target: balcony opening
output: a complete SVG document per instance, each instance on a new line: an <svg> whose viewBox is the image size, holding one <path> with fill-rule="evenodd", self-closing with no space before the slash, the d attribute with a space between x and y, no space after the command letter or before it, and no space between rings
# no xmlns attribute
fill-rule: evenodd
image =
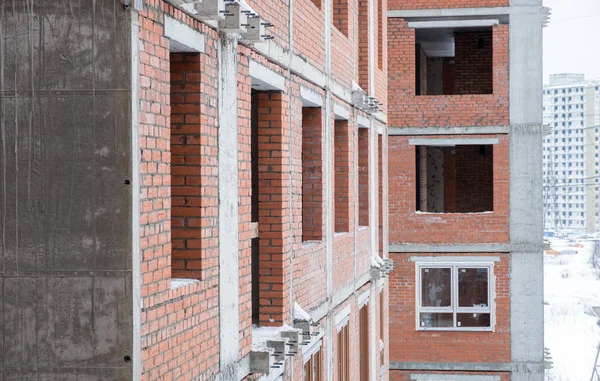
<svg viewBox="0 0 600 381"><path fill-rule="evenodd" d="M415 59L416 95L454 95L477 94L493 94L493 43L491 26L482 28L440 29L417 29L415 36L416 40Z"/></svg>
<svg viewBox="0 0 600 381"><path fill-rule="evenodd" d="M493 211L493 145L459 145L455 146L416 146L416 210L421 212L442 213L469 213Z"/></svg>

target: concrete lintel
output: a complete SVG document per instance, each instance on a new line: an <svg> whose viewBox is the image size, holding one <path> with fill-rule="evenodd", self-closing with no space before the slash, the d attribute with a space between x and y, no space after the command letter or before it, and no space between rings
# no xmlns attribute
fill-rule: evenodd
<svg viewBox="0 0 600 381"><path fill-rule="evenodd" d="M509 7L489 7L487 8L484 7L480 8L457 8L435 9L403 10L387 10L387 18L404 18L406 19L417 18L421 19L426 18L451 17L463 17L486 16L495 16L508 15L515 10L513 10Z"/></svg>
<svg viewBox="0 0 600 381"><path fill-rule="evenodd" d="M345 107L340 104L336 103L334 103L333 107L334 117L335 115L335 120L349 120L350 118L350 111Z"/></svg>
<svg viewBox="0 0 600 381"><path fill-rule="evenodd" d="M349 305L343 309L335 315L334 320L334 324L336 327L340 327L346 321L349 316L351 309Z"/></svg>
<svg viewBox="0 0 600 381"><path fill-rule="evenodd" d="M175 52L190 52L205 53L205 39L204 35L188 26L165 14L164 19L164 36L170 40L170 51Z"/></svg>
<svg viewBox="0 0 600 381"><path fill-rule="evenodd" d="M422 21L417 21L409 22L408 25L409 28L422 29L455 28L466 28L487 27L491 27L499 24L499 19L469 19L467 20L456 20Z"/></svg>
<svg viewBox="0 0 600 381"><path fill-rule="evenodd" d="M408 144L411 145L438 146L445 146L468 145L495 145L499 144L499 138L414 138L409 140Z"/></svg>
<svg viewBox="0 0 600 381"><path fill-rule="evenodd" d="M478 126L476 127L388 127L388 136L408 136L431 135L471 135L476 134L480 135L503 134L509 134L509 126Z"/></svg>
<svg viewBox="0 0 600 381"><path fill-rule="evenodd" d="M238 381L240 381L247 377L251 372L250 371L250 355L248 354L239 360L238 365Z"/></svg>
<svg viewBox="0 0 600 381"><path fill-rule="evenodd" d="M251 60L249 68L249 74L252 80L252 88L257 90L278 91L285 91L285 78L277 73L260 64L255 61Z"/></svg>
<svg viewBox="0 0 600 381"><path fill-rule="evenodd" d="M439 374L411 374L411 380L424 381L432 380L433 381L440 381L444 380L453 381L500 381L501 377L497 375L469 375L453 374L449 375Z"/></svg>
<svg viewBox="0 0 600 381"><path fill-rule="evenodd" d="M499 253L510 252L511 248L509 244L408 244L404 243L400 244L395 244L391 243L389 246L389 252L402 253L453 253L457 252L470 253L468 252L483 253L490 252Z"/></svg>
<svg viewBox="0 0 600 381"><path fill-rule="evenodd" d="M370 128L371 124L371 120L369 118L362 115L358 115L357 119L357 123L359 128Z"/></svg>
<svg viewBox="0 0 600 381"><path fill-rule="evenodd" d="M358 296L358 304L359 308L368 303L369 302L370 290L366 290Z"/></svg>
<svg viewBox="0 0 600 381"><path fill-rule="evenodd" d="M500 256L468 256L446 257L448 256L436 257L427 256L425 257L413 256L408 259L412 262L427 263L441 263L439 262L448 263L481 263L500 262Z"/></svg>
<svg viewBox="0 0 600 381"><path fill-rule="evenodd" d="M321 108L323 105L323 97L319 94L312 90L303 86L302 86L300 90L302 100L303 104L303 107L316 107Z"/></svg>
<svg viewBox="0 0 600 381"><path fill-rule="evenodd" d="M390 362L390 370L404 370L427 371L471 371L510 372L512 368L511 363L476 363L460 362L460 363L444 362Z"/></svg>

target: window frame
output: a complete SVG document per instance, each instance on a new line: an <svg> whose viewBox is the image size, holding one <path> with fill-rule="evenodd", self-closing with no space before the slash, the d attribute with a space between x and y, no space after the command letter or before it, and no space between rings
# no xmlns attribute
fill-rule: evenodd
<svg viewBox="0 0 600 381"><path fill-rule="evenodd" d="M450 261L428 262L415 262L415 325L417 331L462 331L493 332L495 325L495 288L494 263L491 257L489 261ZM458 268L486 268L488 271L488 307L458 307ZM451 268L451 305L448 307L422 307L422 290L421 271L426 268ZM457 326L457 313L490 313L490 327L463 327ZM453 317L453 327L425 327L420 325L420 317L421 313L452 313Z"/></svg>

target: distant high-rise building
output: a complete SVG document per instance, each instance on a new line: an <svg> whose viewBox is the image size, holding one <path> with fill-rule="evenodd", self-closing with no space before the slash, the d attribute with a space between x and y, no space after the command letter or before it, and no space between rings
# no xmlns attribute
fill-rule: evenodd
<svg viewBox="0 0 600 381"><path fill-rule="evenodd" d="M598 145L600 134L600 81L586 81L583 74L566 73L551 75L550 84L544 88L544 123L551 127L551 134L545 137L543 142L544 188L544 226L546 230L562 233L588 233L597 231L600 226L599 172L600 166Z"/></svg>

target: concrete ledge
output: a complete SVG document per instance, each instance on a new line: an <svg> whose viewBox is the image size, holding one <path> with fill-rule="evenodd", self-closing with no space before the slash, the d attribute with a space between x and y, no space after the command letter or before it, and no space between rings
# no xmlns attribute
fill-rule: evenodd
<svg viewBox="0 0 600 381"><path fill-rule="evenodd" d="M508 244L455 244L457 245L449 244L408 244L404 243L400 244L394 244L392 242L389 246L389 253L455 253L460 252L465 253L476 252L480 252L484 253L488 252L503 253L511 251L511 246Z"/></svg>
<svg viewBox="0 0 600 381"><path fill-rule="evenodd" d="M370 128L371 123L370 119L362 115L358 115L357 119L357 123L359 128Z"/></svg>
<svg viewBox="0 0 600 381"><path fill-rule="evenodd" d="M461 17L488 16L509 15L512 11L511 7L489 7L485 8L458 8L436 9L401 10L387 10L387 18L404 18L408 19L413 18L442 17Z"/></svg>
<svg viewBox="0 0 600 381"><path fill-rule="evenodd" d="M409 139L408 143L409 145L430 146L446 146L469 145L495 145L499 144L499 138L412 138L414 139Z"/></svg>
<svg viewBox="0 0 600 381"><path fill-rule="evenodd" d="M334 102L333 109L335 120L349 120L350 116L350 111L345 107L340 104Z"/></svg>
<svg viewBox="0 0 600 381"><path fill-rule="evenodd" d="M249 69L249 75L252 80L252 88L259 90L266 90L285 91L285 78L277 73L260 64L255 61L250 60Z"/></svg>
<svg viewBox="0 0 600 381"><path fill-rule="evenodd" d="M509 126L479 126L477 127L388 127L388 136L408 136L431 135L461 135L478 134L482 135L497 134L509 134Z"/></svg>
<svg viewBox="0 0 600 381"><path fill-rule="evenodd" d="M512 368L512 363L468 363L466 362L462 363L440 362L435 363L425 362L420 363L414 362L390 362L390 370L397 370L436 371L471 371L510 372Z"/></svg>
<svg viewBox="0 0 600 381"><path fill-rule="evenodd" d="M317 93L312 90L302 86L300 90L301 96L303 103L303 107L317 107L321 108L323 105L323 99L321 95Z"/></svg>
<svg viewBox="0 0 600 381"><path fill-rule="evenodd" d="M424 381L430 380L435 381L441 380L456 381L500 381L502 377L494 375L467 375L453 374L449 375L437 374L411 374L411 380Z"/></svg>
<svg viewBox="0 0 600 381"><path fill-rule="evenodd" d="M448 256L435 257L425 256L421 257L413 256L408 259L412 262L427 263L441 263L439 262L448 263L481 263L500 262L500 257L496 256L468 256L446 257Z"/></svg>
<svg viewBox="0 0 600 381"><path fill-rule="evenodd" d="M205 52L205 44L204 35L197 31L169 16L165 15L164 18L164 36L170 40L170 51L175 52L197 52L201 53Z"/></svg>
<svg viewBox="0 0 600 381"><path fill-rule="evenodd" d="M419 21L409 22L408 25L409 28L422 29L445 28L463 28L486 27L491 27L499 24L498 19L477 19L473 20L470 19L466 20L450 20L428 21Z"/></svg>

